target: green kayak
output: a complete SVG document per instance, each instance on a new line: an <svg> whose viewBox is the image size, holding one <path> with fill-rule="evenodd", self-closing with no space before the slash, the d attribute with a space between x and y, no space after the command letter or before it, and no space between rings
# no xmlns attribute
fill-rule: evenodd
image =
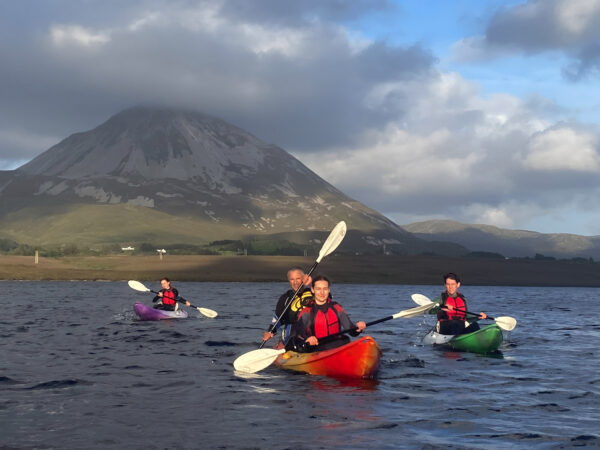
<svg viewBox="0 0 600 450"><path fill-rule="evenodd" d="M455 350L473 352L473 353L486 354L497 351L503 339L502 331L498 325L494 323L474 332L460 335L443 335L433 330L424 337L423 342L427 344L442 345L449 347Z"/></svg>

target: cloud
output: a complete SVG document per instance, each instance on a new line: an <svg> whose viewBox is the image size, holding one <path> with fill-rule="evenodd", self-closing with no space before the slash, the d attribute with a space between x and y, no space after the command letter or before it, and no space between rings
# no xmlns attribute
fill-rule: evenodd
<svg viewBox="0 0 600 450"><path fill-rule="evenodd" d="M597 179L600 162L598 151L598 130L574 124L555 124L540 117L537 113L548 106L538 99L523 100L507 95L482 96L476 85L455 74L442 74L434 80L389 85L372 96L372 101L386 102L388 97L402 98L407 110L401 120L362 134L360 144L351 149L344 148L325 154L315 152L299 156L315 171L341 189L401 223L434 218L451 218L470 223L485 223L503 227L511 227L530 221L554 208L559 200L566 202L577 192L588 200L580 202L582 209L598 203L600 184Z"/></svg>
<svg viewBox="0 0 600 450"><path fill-rule="evenodd" d="M10 5L20 13L9 15L5 3L0 10L0 56L0 82L4 93L0 108L0 157L7 169L39 153L71 133L91 129L120 110L139 104L156 104L194 109L217 116L289 151L338 188L401 223L421 218L448 217L467 222L485 222L501 226L518 225L555 209L558 200L569 203L578 195L578 209L598 205L598 130L572 122L556 124L568 113L550 99L534 95L524 99L501 93L486 95L478 84L456 73L441 70L432 51L417 42L398 45L359 34L348 25L367 16L394 10L393 2L307 0L302 2L260 1L171 1L95 2L69 3L44 1L34 18L27 10L27 1ZM485 35L465 38L461 49L472 58L490 58L511 52L565 51L574 58L568 70L575 77L593 72L595 51L593 46L595 2L564 11L565 2L551 0L506 7L493 14ZM544 28L551 25L560 30L557 37L544 37Z"/></svg>
<svg viewBox="0 0 600 450"><path fill-rule="evenodd" d="M547 130L531 138L527 154L523 160L523 164L530 169L542 171L557 171L600 172L600 156L597 149L598 145L597 136L591 133L581 133L571 128L565 127L560 127Z"/></svg>
<svg viewBox="0 0 600 450"><path fill-rule="evenodd" d="M562 52L571 60L563 69L563 73L568 79L575 81L587 75L600 75L600 47L598 43L600 38L600 0L530 0L524 3L501 8L490 18L483 35L466 37L455 43L452 49L453 60L462 61L484 61L520 52L528 55L546 52Z"/></svg>

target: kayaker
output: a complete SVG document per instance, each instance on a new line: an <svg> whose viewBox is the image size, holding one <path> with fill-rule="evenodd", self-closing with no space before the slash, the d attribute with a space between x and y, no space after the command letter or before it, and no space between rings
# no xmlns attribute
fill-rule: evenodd
<svg viewBox="0 0 600 450"><path fill-rule="evenodd" d="M316 276L313 280L311 289L314 296L314 301L302 310L294 327L296 349L307 351L319 350L323 350L340 346L349 342L349 338L344 334L333 340L319 345L319 339L334 335L340 331L350 329L356 329L349 334L356 337L366 326L365 321L360 321L355 324L352 322L342 306L332 300L330 294L330 280L324 276Z"/></svg>
<svg viewBox="0 0 600 450"><path fill-rule="evenodd" d="M438 321L436 326L437 330L440 334L451 335L455 335L473 332L480 328L476 320L484 319L488 316L483 312L480 312L478 317L468 316L464 312L468 310L467 301L464 295L457 291L461 285L459 276L454 273L446 273L444 277L445 291L433 301L440 304L429 310L429 314L437 314Z"/></svg>
<svg viewBox="0 0 600 450"><path fill-rule="evenodd" d="M272 338L278 330L281 330L281 340L285 346L291 337L292 325L296 322L298 315L302 309L312 301L313 296L310 287L312 280L310 276L305 274L303 269L298 267L294 267L287 271L287 279L291 288L279 297L271 323L267 330L263 334L263 342ZM304 286L294 298L292 301L292 297L300 286ZM276 322L291 301L288 309L278 322Z"/></svg>
<svg viewBox="0 0 600 450"><path fill-rule="evenodd" d="M179 301L186 304L186 306L191 306L190 302L180 297L177 289L171 286L171 282L168 278L164 277L160 281L162 288L153 299L153 303L157 303L153 308L169 311L175 311L177 303Z"/></svg>

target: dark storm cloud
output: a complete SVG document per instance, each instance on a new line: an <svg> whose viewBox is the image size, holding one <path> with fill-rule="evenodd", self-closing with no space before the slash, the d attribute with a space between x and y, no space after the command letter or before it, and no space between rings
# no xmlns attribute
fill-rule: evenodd
<svg viewBox="0 0 600 450"><path fill-rule="evenodd" d="M531 53L550 51L561 51L566 53L572 61L563 71L566 77L573 81L587 75L599 75L600 61L600 2L593 0L531 0L523 4L502 8L490 20L485 33L484 43L492 50L499 47Z"/></svg>
<svg viewBox="0 0 600 450"><path fill-rule="evenodd" d="M388 111L369 108L363 100L376 83L429 76L434 60L429 51L417 46L402 48L375 42L354 45L339 27L329 25L326 20L346 20L354 18L371 8L387 8L387 2L225 2L211 10L214 17L200 18L194 24L194 15L211 9L215 2L137 2L129 6L117 20L102 2L89 2L88 7L99 8L102 19L78 20L78 14L85 18L94 16L80 6L66 9L66 2L50 2L66 10L67 20L63 20L62 9L49 11L46 22L35 18L28 24L22 7L17 13L26 30L0 42L0 58L11 63L0 67L0 78L6 93L0 109L0 119L8 128L27 129L41 137L55 136L58 140L70 133L91 128L123 108L138 104L163 104L193 108L224 118L268 141L298 150L346 144L366 128L382 124L402 114L401 107ZM5 158L31 157L45 148L11 149L4 144L0 150ZM77 33L91 35L85 45L76 41ZM283 49L269 48L270 42L280 40ZM324 23L313 23L305 17L320 17ZM254 22L259 25L248 34L247 25Z"/></svg>

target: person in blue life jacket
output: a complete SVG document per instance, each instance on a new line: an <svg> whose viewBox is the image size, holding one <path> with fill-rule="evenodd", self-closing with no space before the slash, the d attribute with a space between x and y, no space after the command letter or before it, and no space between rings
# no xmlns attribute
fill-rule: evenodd
<svg viewBox="0 0 600 450"><path fill-rule="evenodd" d="M180 297L177 289L171 286L171 282L168 278L164 277L160 281L162 288L153 299L153 303L157 303L153 308L168 311L174 311L177 307L177 302L179 301L186 304L186 306L191 306L190 302Z"/></svg>
<svg viewBox="0 0 600 450"><path fill-rule="evenodd" d="M367 327L364 321L353 323L341 305L333 301L330 292L330 280L324 276L317 276L313 279L312 290L315 300L301 311L294 326L294 341L295 349L301 351L319 351L338 347L349 342L348 335L338 335L332 340L327 340L321 344L319 340L335 335L340 331L352 329L351 335L356 336Z"/></svg>
<svg viewBox="0 0 600 450"><path fill-rule="evenodd" d="M285 345L289 342L292 334L292 325L296 322L298 315L302 309L312 301L313 296L310 287L312 280L310 276L305 274L302 268L294 267L287 271L287 279L291 289L288 290L279 297L271 323L268 328L263 334L263 341L269 340L279 331L281 331L281 342ZM293 294L302 286L303 286L295 297L292 299ZM282 318L277 322L276 321L283 314Z"/></svg>
<svg viewBox="0 0 600 450"><path fill-rule="evenodd" d="M467 301L464 295L457 291L461 285L459 276L454 273L448 273L443 276L445 287L445 291L438 297L432 300L439 304L429 310L429 314L436 314L438 321L436 325L436 329L440 334L451 335L455 335L469 333L480 329L477 320L488 318L484 312L480 312L478 316L467 315L464 311L468 311Z"/></svg>

